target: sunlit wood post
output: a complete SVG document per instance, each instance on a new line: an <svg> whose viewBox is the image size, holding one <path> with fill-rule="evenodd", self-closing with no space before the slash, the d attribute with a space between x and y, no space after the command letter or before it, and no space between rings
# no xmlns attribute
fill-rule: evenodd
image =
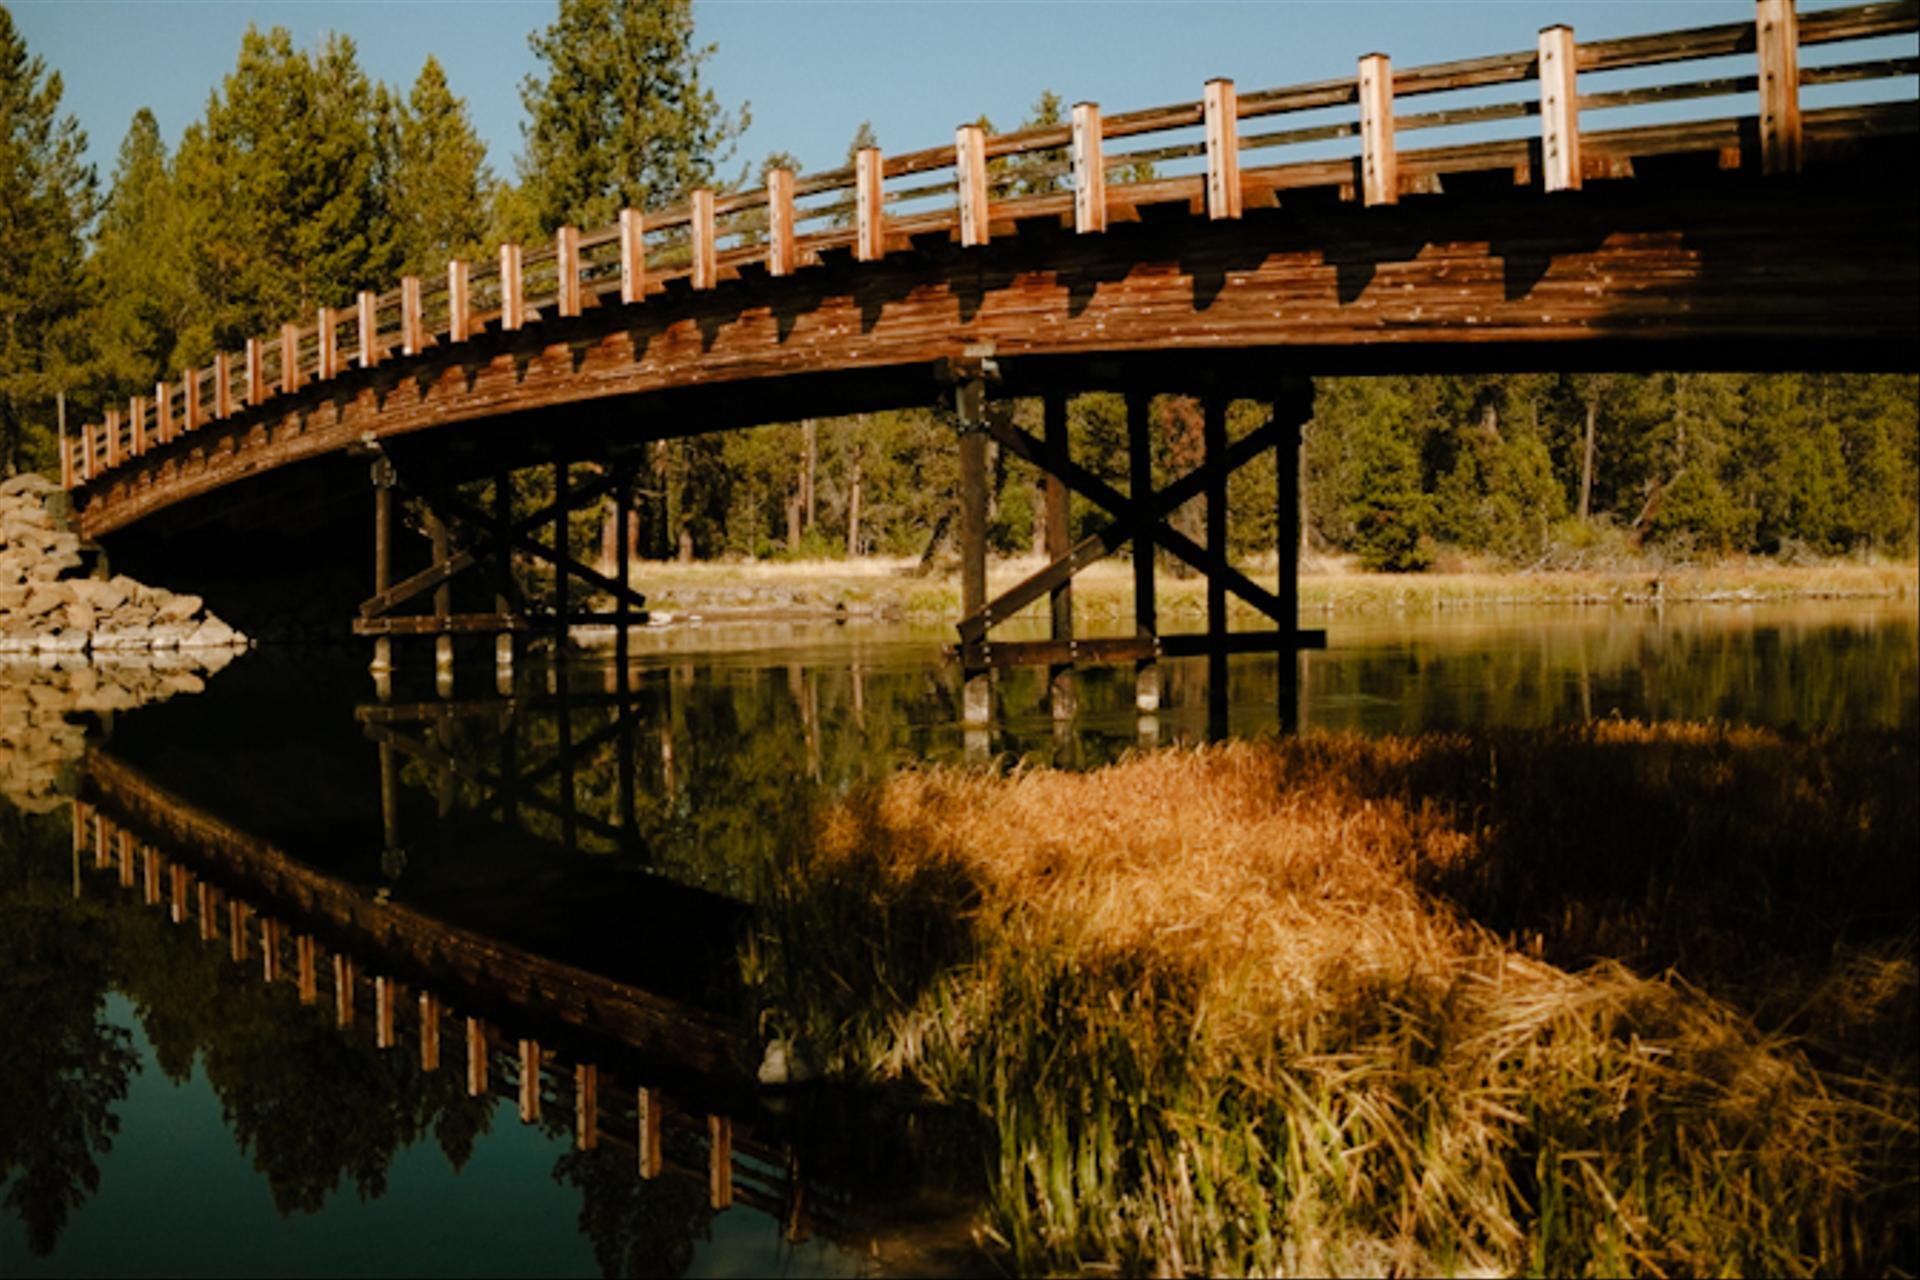
<svg viewBox="0 0 1920 1280"><path fill-rule="evenodd" d="M766 178L768 213L767 269L770 276L779 277L790 275L795 269L795 238L794 175L789 169L777 168L768 171Z"/></svg>
<svg viewBox="0 0 1920 1280"><path fill-rule="evenodd" d="M557 308L560 318L579 317L582 309L582 295L580 275L579 229L570 225L563 225L556 230Z"/></svg>
<svg viewBox="0 0 1920 1280"><path fill-rule="evenodd" d="M416 356L425 350L422 283L419 277L410 275L402 277L400 307L402 351L405 356Z"/></svg>
<svg viewBox="0 0 1920 1280"><path fill-rule="evenodd" d="M534 1123L539 1119L541 1098L541 1072L540 1049L537 1041L530 1039L520 1039L519 1044L519 1070L518 1097L519 1115L522 1123Z"/></svg>
<svg viewBox="0 0 1920 1280"><path fill-rule="evenodd" d="M384 354L378 339L378 295L371 291L358 291L356 298L357 364L362 369L374 368L379 364Z"/></svg>
<svg viewBox="0 0 1920 1280"><path fill-rule="evenodd" d="M283 392L290 395L298 392L301 386L301 375L299 355L299 330L296 324L283 324L280 333L281 367L281 384Z"/></svg>
<svg viewBox="0 0 1920 1280"><path fill-rule="evenodd" d="M1794 0L1758 0L1756 18L1756 44L1759 66L1760 111L1760 135L1763 173L1798 173L1802 167L1804 153L1801 116L1798 97L1799 78L1797 16Z"/></svg>
<svg viewBox="0 0 1920 1280"><path fill-rule="evenodd" d="M98 475L98 466L94 431L91 425L84 425L79 432L81 457L80 474L82 480L91 481Z"/></svg>
<svg viewBox="0 0 1920 1280"><path fill-rule="evenodd" d="M984 128L970 124L957 127L955 134L955 162L961 246L968 247L987 244L990 238Z"/></svg>
<svg viewBox="0 0 1920 1280"><path fill-rule="evenodd" d="M1241 218L1243 204L1237 130L1237 93L1232 79L1216 78L1207 82L1204 89L1203 107L1207 164L1207 214L1213 220Z"/></svg>
<svg viewBox="0 0 1920 1280"><path fill-rule="evenodd" d="M447 282L449 325L449 341L453 343L465 342L471 337L470 264L462 260L454 259L447 263Z"/></svg>
<svg viewBox="0 0 1920 1280"><path fill-rule="evenodd" d="M1580 189L1582 181L1578 119L1577 78L1577 57L1573 28L1558 24L1539 31L1538 66L1542 128L1543 185L1547 192Z"/></svg>
<svg viewBox="0 0 1920 1280"><path fill-rule="evenodd" d="M216 420L225 420L233 415L231 352L220 351L215 354L213 360L214 394L213 415Z"/></svg>
<svg viewBox="0 0 1920 1280"><path fill-rule="evenodd" d="M637 1128L638 1176L645 1181L658 1177L662 1167L661 1142L663 1099L658 1089L642 1087L637 1090Z"/></svg>
<svg viewBox="0 0 1920 1280"><path fill-rule="evenodd" d="M719 1115L708 1115L709 1143L709 1177L710 1205L716 1212L729 1208L733 1201L732 1150L732 1121L730 1117Z"/></svg>
<svg viewBox="0 0 1920 1280"><path fill-rule="evenodd" d="M597 1112L598 1070L595 1064L583 1063L575 1065L575 1143L579 1150L590 1150L596 1146L598 1134Z"/></svg>
<svg viewBox="0 0 1920 1280"><path fill-rule="evenodd" d="M1390 58L1387 54L1373 53L1359 59L1358 94L1361 123L1363 196L1365 205L1396 204L1398 195L1397 160L1393 118L1393 84Z"/></svg>
<svg viewBox="0 0 1920 1280"><path fill-rule="evenodd" d="M630 208L622 208L619 219L619 233L621 276L621 302L628 305L640 303L644 299L646 287L646 272L643 216L640 210Z"/></svg>
<svg viewBox="0 0 1920 1280"><path fill-rule="evenodd" d="M522 328L525 320L525 300L522 277L523 253L520 244L504 243L499 248L500 327L503 331L512 332Z"/></svg>
<svg viewBox="0 0 1920 1280"><path fill-rule="evenodd" d="M171 400L171 389L165 381L156 383L154 394L155 418L155 431L158 442L162 444L170 443L175 435L175 424Z"/></svg>
<svg viewBox="0 0 1920 1280"><path fill-rule="evenodd" d="M1100 107L1091 101L1075 104L1072 110L1072 166L1075 197L1075 230L1081 234L1104 232L1107 226L1106 189Z"/></svg>
<svg viewBox="0 0 1920 1280"><path fill-rule="evenodd" d="M856 152L855 202L856 224L855 258L860 262L879 261L884 255L884 210L882 153L878 147L865 147Z"/></svg>
<svg viewBox="0 0 1920 1280"><path fill-rule="evenodd" d="M418 999L419 1021L419 1044L420 1066L423 1072L436 1072L440 1064L440 1030L441 1008L439 998L431 992L422 992Z"/></svg>
<svg viewBox="0 0 1920 1280"><path fill-rule="evenodd" d="M142 456L147 450L148 443L147 420L147 400L143 397L136 396L129 399L129 432L131 447L131 455L136 458Z"/></svg>
<svg viewBox="0 0 1920 1280"><path fill-rule="evenodd" d="M200 390L200 371L190 368L182 374L182 430L189 433L197 429L203 423Z"/></svg>
<svg viewBox="0 0 1920 1280"><path fill-rule="evenodd" d="M316 378L321 381L331 380L339 375L340 369L335 313L333 308L323 306L318 309L316 320Z"/></svg>
<svg viewBox="0 0 1920 1280"><path fill-rule="evenodd" d="M489 1088L488 1049L485 1025L479 1018L469 1016L465 1020L467 1086L469 1097L485 1096Z"/></svg>
<svg viewBox="0 0 1920 1280"><path fill-rule="evenodd" d="M714 203L714 194L710 189L700 188L691 193L689 201L689 231L691 255L691 285L696 290L712 289L717 281L717 254Z"/></svg>
<svg viewBox="0 0 1920 1280"><path fill-rule="evenodd" d="M336 1026L343 1030L349 1028L354 1021L355 1003L355 967L351 958L344 954L336 952L332 958Z"/></svg>
<svg viewBox="0 0 1920 1280"><path fill-rule="evenodd" d="M118 467L120 460L120 416L118 408L109 408L105 411L106 433L105 462L108 469Z"/></svg>
<svg viewBox="0 0 1920 1280"><path fill-rule="evenodd" d="M249 337L245 343L245 403L249 408L261 405L266 399L263 343L258 337Z"/></svg>

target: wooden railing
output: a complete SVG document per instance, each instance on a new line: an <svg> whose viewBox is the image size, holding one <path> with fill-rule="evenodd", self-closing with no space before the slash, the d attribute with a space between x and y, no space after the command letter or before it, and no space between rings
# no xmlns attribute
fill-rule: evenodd
<svg viewBox="0 0 1920 1280"><path fill-rule="evenodd" d="M1756 125L1759 168L1770 175L1798 172L1808 143L1920 129L1914 100L1801 110L1801 88L1915 76L1920 58L1884 57L1802 68L1801 49L1920 31L1920 0L1869 3L1797 14L1791 0L1758 0L1755 20L1579 44L1565 25L1544 29L1533 49L1396 71L1385 53L1362 56L1354 76L1242 94L1227 80L1209 81L1199 101L1105 116L1092 102L1074 105L1071 122L997 135L961 125L952 144L891 156L867 147L847 167L805 176L775 169L762 189L725 193L698 189L683 203L658 211L623 210L617 223L588 231L564 226L547 246L502 245L494 263L450 262L442 280L406 279L387 293L361 292L351 306L320 308L311 325L289 324L114 410L61 445L63 481L70 490L206 426L310 385L493 331L509 331L603 307L644 305L653 295L709 290L729 277L780 277L838 256L869 263L926 235L981 246L1023 219L1055 218L1082 234L1098 234L1146 206L1185 203L1193 214L1229 220L1286 192L1325 187L1370 206L1394 204L1405 193L1438 191L1442 176L1502 169L1549 192L1579 189L1587 176L1630 176L1635 156L1715 152L1727 168L1743 164L1743 129ZM1758 115L1606 129L1583 124L1582 114L1749 94L1758 94ZM1732 56L1753 56L1753 72L1583 92L1582 76ZM1495 125L1536 117L1540 126L1509 137L1407 150L1398 135L1434 128ZM1402 101L1532 81L1540 86L1529 98L1409 111ZM1346 117L1266 130L1265 119L1330 109ZM1261 164L1269 154L1331 147L1339 154ZM1152 177L1154 167L1200 160L1204 171Z"/></svg>

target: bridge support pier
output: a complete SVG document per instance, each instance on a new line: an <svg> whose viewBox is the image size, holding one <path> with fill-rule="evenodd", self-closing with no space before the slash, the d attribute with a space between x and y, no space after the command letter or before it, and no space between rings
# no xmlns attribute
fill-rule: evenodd
<svg viewBox="0 0 1920 1280"><path fill-rule="evenodd" d="M1273 393L1269 420L1232 442L1227 434L1229 391L1216 385L1202 399L1202 462L1158 489L1154 486L1150 388L1127 388L1128 493L1121 493L1069 455L1064 394L1045 397L1045 436L1039 439L1014 424L1007 403L976 407L985 382L977 376L955 386L961 453L962 618L958 624L959 642L948 650L964 666L964 722L969 730L983 729L991 713L991 673L1000 666L1036 664L1048 667L1048 700L1055 718L1073 715L1072 666L1079 661L1134 663L1134 701L1143 743L1157 742L1163 692L1162 656L1206 656L1208 733L1224 736L1229 726L1229 657L1236 653L1274 653L1278 662L1282 727L1296 725L1298 653L1324 645L1324 633L1299 628L1297 577L1299 534L1298 452L1301 426L1312 413L1312 385L1304 379L1285 379ZM1047 480L1049 565L988 599L985 574L985 435L1042 471ZM1255 583L1231 563L1227 545L1228 489L1230 476L1270 449L1276 452L1279 574L1275 592ZM1074 573L1124 547L1131 551L1134 580L1134 634L1130 637L1075 639L1069 584ZM1206 629L1200 634L1161 635L1157 616L1155 550L1164 551L1198 569L1206 581ZM995 642L989 630L1044 597L1050 600L1050 635L1046 640ZM1110 523L1068 545L1066 510L1068 491L1079 493L1107 512ZM1171 516L1196 497L1206 499L1204 546L1173 526ZM1229 628L1228 596L1248 603L1272 624L1271 629L1234 631Z"/></svg>

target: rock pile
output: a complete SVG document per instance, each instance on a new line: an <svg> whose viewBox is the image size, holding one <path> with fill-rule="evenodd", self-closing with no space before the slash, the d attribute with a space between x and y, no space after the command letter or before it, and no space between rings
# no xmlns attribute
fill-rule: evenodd
<svg viewBox="0 0 1920 1280"><path fill-rule="evenodd" d="M71 767L84 753L88 728L84 713L106 714L202 690L205 678L234 658L235 649L215 649L119 655L47 654L0 656L0 797L24 812L47 812L61 806L72 793Z"/></svg>
<svg viewBox="0 0 1920 1280"><path fill-rule="evenodd" d="M63 529L47 501L60 491L43 477L28 473L0 482L0 654L105 652L127 650L198 650L244 648L248 639L205 609L201 598L149 587L121 574L107 579L85 577L79 537Z"/></svg>

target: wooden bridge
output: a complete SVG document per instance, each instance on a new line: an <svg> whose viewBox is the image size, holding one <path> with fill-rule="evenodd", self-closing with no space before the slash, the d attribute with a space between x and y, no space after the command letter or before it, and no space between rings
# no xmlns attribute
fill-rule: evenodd
<svg viewBox="0 0 1920 1280"><path fill-rule="evenodd" d="M1197 102L1110 114L1082 102L1067 123L996 136L963 125L949 144L892 156L867 148L850 167L801 177L775 169L758 191L695 191L685 203L523 248L297 319L137 398L62 445L81 530L164 582L276 533L375 568L354 625L384 650L393 635L451 636L610 621L622 639L645 605L630 583L625 536L611 574L570 552L567 513L611 499L625 530L639 445L665 437L902 405L946 404L956 427L964 601L957 648L985 714L985 671L1006 661L1050 664L1068 711L1074 661L1137 661L1143 709L1158 699L1152 659L1171 652L1290 651L1317 640L1296 627L1297 447L1314 373L1549 368L1914 368L1920 347L1920 206L1909 185L1920 127L1915 99L1819 107L1828 87L1914 77L1920 58L1809 54L1920 30L1916 0L1796 12L1791 0L1758 0L1754 21L1583 43L1558 26L1516 52L1406 69L1375 53L1333 80L1248 92L1216 79ZM1154 545L1207 575L1210 618L1205 636L1160 635L1150 555L1136 556L1136 635L1111 641L1075 639L1069 581L1078 569L1131 543ZM1050 566L991 601L985 575L988 440L1046 473ZM1271 589L1235 570L1224 552L1228 475L1266 448L1277 455L1280 573ZM1125 494L1075 463L1066 444L1067 398L1094 389L1127 395L1132 473ZM1170 391L1203 398L1205 461L1156 492L1147 440L1147 398ZM395 485L427 501L431 557L397 578L391 529ZM1052 640L993 643L991 627L1042 597L1052 600ZM511 471L552 465L554 500L530 516L509 509ZM1074 545L1065 534L1069 490L1104 508L1111 523ZM1609 123L1695 100L1723 100L1730 114L1671 123ZM1272 402L1268 424L1229 443L1225 405L1236 397ZM552 567L552 600L530 603L512 558ZM1174 529L1168 515L1197 496L1208 500L1204 543ZM1227 595L1249 602L1272 629L1228 633ZM1044 400L1043 432L1018 429L1006 409L1016 396ZM1407 146L1428 128L1497 135L1449 145ZM454 581L480 583L477 608L454 611ZM575 486L569 464L600 463L594 479Z"/></svg>

